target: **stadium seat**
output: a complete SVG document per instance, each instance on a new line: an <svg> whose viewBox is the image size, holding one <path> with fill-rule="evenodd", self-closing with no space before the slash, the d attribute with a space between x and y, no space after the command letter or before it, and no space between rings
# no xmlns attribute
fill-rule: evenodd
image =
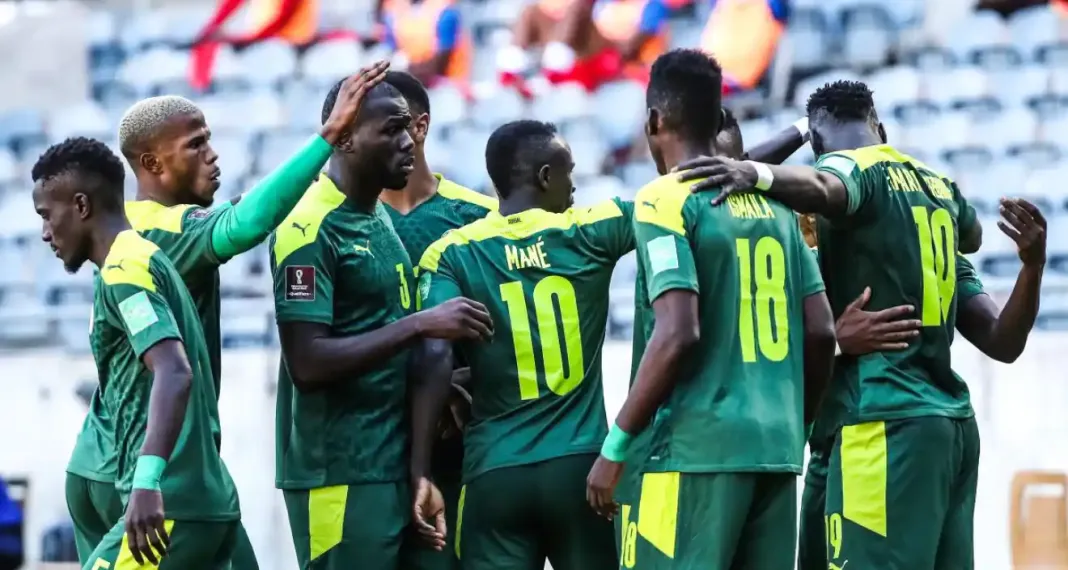
<svg viewBox="0 0 1068 570"><path fill-rule="evenodd" d="M1012 481L1010 516L1010 536L1013 567L1020 570L1041 569L1055 570L1068 568L1068 518L1065 503L1068 492L1068 477L1061 473L1034 471L1022 471L1015 474Z"/></svg>
<svg viewBox="0 0 1068 570"><path fill-rule="evenodd" d="M37 110L29 108L22 108L0 113L0 144L19 146L20 145L44 140L45 135L43 118Z"/></svg>
<svg viewBox="0 0 1068 570"><path fill-rule="evenodd" d="M618 197L624 192L624 187L621 181L617 178L613 176L594 176L580 181L576 181L575 206L588 207L613 198Z"/></svg>
<svg viewBox="0 0 1068 570"><path fill-rule="evenodd" d="M470 119L477 127L485 129L491 129L507 122L522 118L526 113L526 104L519 93L513 89L494 88L483 96L476 99L470 110ZM434 119L437 120L436 109L434 107Z"/></svg>
<svg viewBox="0 0 1068 570"><path fill-rule="evenodd" d="M804 108L808 98L814 91L826 84L840 80L863 80L855 71L840 69L825 72L812 76L798 82L795 88L792 104L796 107Z"/></svg>
<svg viewBox="0 0 1068 570"><path fill-rule="evenodd" d="M1045 45L1056 43L1059 39L1059 25L1058 18L1047 4L1015 11L1009 18L1008 27L1012 41L1026 56L1033 56L1036 50Z"/></svg>
<svg viewBox="0 0 1068 570"><path fill-rule="evenodd" d="M456 87L446 82L431 89L429 93L433 125L446 128L464 120L467 112L467 102L463 93Z"/></svg>
<svg viewBox="0 0 1068 570"><path fill-rule="evenodd" d="M447 174L457 183L472 189L481 190L488 188L490 184L484 159L478 157L485 157L486 145L490 131L468 127L460 126L450 131L448 139L451 157L477 157L473 160L453 160L445 166Z"/></svg>
<svg viewBox="0 0 1068 570"><path fill-rule="evenodd" d="M843 33L842 42L843 57L848 66L863 69L875 67L885 62L896 41L894 33L895 25L887 11L879 4L859 4L852 7L845 8L842 14Z"/></svg>
<svg viewBox="0 0 1068 570"><path fill-rule="evenodd" d="M880 69L864 80L873 92L876 104L881 117L888 117L890 111L897 105L917 101L921 96L921 77L914 68L902 65Z"/></svg>
<svg viewBox="0 0 1068 570"><path fill-rule="evenodd" d="M943 107L951 107L954 103L985 97L988 87L986 74L979 68L972 66L961 66L948 70L943 70L925 74L923 78L924 84L924 98Z"/></svg>
<svg viewBox="0 0 1068 570"><path fill-rule="evenodd" d="M283 88L281 98L288 124L290 128L301 129L318 130L322 123L321 111L328 87L321 88L305 81L299 80L286 82Z"/></svg>
<svg viewBox="0 0 1068 570"><path fill-rule="evenodd" d="M602 171L605 159L609 149L607 142L598 129L596 124L591 121L582 121L566 124L564 130L564 137L570 145L575 165L573 175L577 177L598 175Z"/></svg>
<svg viewBox="0 0 1068 570"><path fill-rule="evenodd" d="M300 62L300 66L303 77L318 87L327 89L339 80L357 72L365 62L362 56L362 46L356 41L338 39L319 43L309 48L304 54Z"/></svg>
<svg viewBox="0 0 1068 570"><path fill-rule="evenodd" d="M1050 77L1049 73L1044 67L1030 65L1022 67L1011 68L1000 71L989 73L990 85L994 87L991 91L991 95L1001 101L1005 107L1025 107L1034 99L1048 92Z"/></svg>
<svg viewBox="0 0 1068 570"><path fill-rule="evenodd" d="M248 75L248 80L255 86L276 86L281 80L294 76L298 70L296 51L288 44L279 40L269 40L248 47L241 51L238 55L245 69L255 71Z"/></svg>
<svg viewBox="0 0 1068 570"><path fill-rule="evenodd" d="M630 81L620 81L604 85L594 94L591 109L594 118L603 134L612 148L622 148L630 145L635 136L643 132L643 125L645 118L645 89L640 85Z"/></svg>
<svg viewBox="0 0 1068 570"><path fill-rule="evenodd" d="M18 165L17 161L13 153L6 148L0 147L0 184L6 184L14 182L24 177L25 173L20 171Z"/></svg>
<svg viewBox="0 0 1068 570"><path fill-rule="evenodd" d="M281 164L300 148L307 140L306 136L284 132L274 132L264 136L257 160L257 171L263 173L267 172Z"/></svg>
<svg viewBox="0 0 1068 570"><path fill-rule="evenodd" d="M790 54L791 66L795 69L813 69L826 64L829 27L825 14L822 10L799 7L795 7L791 16L791 23L787 30L784 43ZM694 43L684 47L689 47L698 44Z"/></svg>
<svg viewBox="0 0 1068 570"><path fill-rule="evenodd" d="M960 61L968 61L972 59L977 51L987 47L1008 45L1010 37L1007 27L1002 17L996 12L984 10L972 13L954 26L946 39L945 47Z"/></svg>
<svg viewBox="0 0 1068 570"><path fill-rule="evenodd" d="M584 88L575 83L566 83L552 88L546 93L535 98L532 111L533 115L548 122L562 123L567 121L586 117L590 115L590 98Z"/></svg>
<svg viewBox="0 0 1068 570"><path fill-rule="evenodd" d="M93 102L88 100L78 104L64 106L52 113L48 120L48 130L53 140L61 140L73 136L86 136L101 139L109 137L115 128L102 108Z"/></svg>
<svg viewBox="0 0 1068 570"><path fill-rule="evenodd" d="M625 186L632 189L635 192L650 182L660 177L655 164L652 160L644 160L627 163L621 168L620 175Z"/></svg>
<svg viewBox="0 0 1068 570"><path fill-rule="evenodd" d="M124 24L119 33L119 40L127 53L135 53L149 48L158 47L164 44L170 22L168 20L169 14L164 9L154 11L144 11L134 14Z"/></svg>
<svg viewBox="0 0 1068 570"><path fill-rule="evenodd" d="M905 127L908 144L930 155L938 154L947 149L961 148L969 143L970 117L965 113L952 111L939 114L935 119L906 124Z"/></svg>
<svg viewBox="0 0 1068 570"><path fill-rule="evenodd" d="M155 94L155 90L158 84L181 81L188 84L188 72L189 60L187 54L167 48L161 47L140 53L126 60L119 71L117 79L135 90L139 97L145 97Z"/></svg>

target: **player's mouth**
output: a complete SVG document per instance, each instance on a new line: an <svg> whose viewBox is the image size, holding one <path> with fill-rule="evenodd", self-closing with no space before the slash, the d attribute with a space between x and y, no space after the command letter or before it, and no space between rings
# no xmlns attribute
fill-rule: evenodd
<svg viewBox="0 0 1068 570"><path fill-rule="evenodd" d="M216 167L209 176L209 181L213 189L216 190L220 187L221 169Z"/></svg>
<svg viewBox="0 0 1068 570"><path fill-rule="evenodd" d="M409 174L414 171L414 164L415 160L413 155L405 158L400 162L399 167L405 174Z"/></svg>

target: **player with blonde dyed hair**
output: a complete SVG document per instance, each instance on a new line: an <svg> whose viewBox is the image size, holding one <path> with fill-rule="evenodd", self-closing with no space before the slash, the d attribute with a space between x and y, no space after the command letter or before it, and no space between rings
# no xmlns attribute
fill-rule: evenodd
<svg viewBox="0 0 1068 570"><path fill-rule="evenodd" d="M125 203L126 216L135 230L157 246L172 261L194 300L207 344L216 400L221 384L221 355L219 267L231 258L262 243L296 205L326 163L335 145L342 144L368 90L382 81L389 64L382 61L345 80L333 111L317 135L242 197L211 207L219 184L218 156L210 144L211 132L201 111L193 102L178 96L153 97L136 103L126 112L119 125L120 148L138 181L136 199ZM88 415L67 468L67 504L74 521L79 554L82 563L112 525L121 517L124 509L115 492L116 463L111 419L97 390L93 395ZM240 527L233 562L234 570L259 568L247 536Z"/></svg>

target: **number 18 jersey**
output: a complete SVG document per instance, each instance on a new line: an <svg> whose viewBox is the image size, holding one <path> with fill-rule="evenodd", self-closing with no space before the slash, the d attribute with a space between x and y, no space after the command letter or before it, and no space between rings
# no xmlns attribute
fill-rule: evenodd
<svg viewBox="0 0 1068 570"><path fill-rule="evenodd" d="M803 408L803 298L824 291L816 260L804 242L796 215L783 205L758 195L732 195L722 206L712 207L708 194L694 194L672 174L658 179L640 189L635 202L636 249L648 297L636 307L636 322L654 322L652 303L669 290L687 290L698 294L700 341L683 358L675 387L646 431L651 431L649 450L643 472L800 472L804 445ZM638 331L647 343L657 325Z"/></svg>
<svg viewBox="0 0 1068 570"><path fill-rule="evenodd" d="M494 337L488 342L462 342L459 349L471 367L472 417L465 433L464 482L493 469L534 463L573 454L598 452L607 433L602 387L601 350L604 339L609 305L609 283L617 259L634 248L632 222L633 204L614 199L589 208L573 208L558 214L534 208L508 217L492 212L485 218L449 233L426 250L420 264L419 292L424 310L461 295L485 304L494 322Z"/></svg>
<svg viewBox="0 0 1068 570"><path fill-rule="evenodd" d="M820 262L826 281L829 300L836 318L869 285L873 293L865 310L876 311L903 304L912 304L923 326L918 337L904 350L838 359L836 381L828 395L844 408L844 424L922 416L969 417L974 415L967 386L951 369L950 348L954 335L958 290L956 265L958 229L976 223L975 213L953 182L886 144L822 155L815 168L839 177L847 189L848 199L845 215L818 221Z"/></svg>

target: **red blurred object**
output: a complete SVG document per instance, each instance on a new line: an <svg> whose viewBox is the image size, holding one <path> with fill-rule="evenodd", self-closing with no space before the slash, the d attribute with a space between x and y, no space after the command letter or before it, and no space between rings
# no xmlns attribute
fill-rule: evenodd
<svg viewBox="0 0 1068 570"><path fill-rule="evenodd" d="M545 77L554 85L569 82L576 82L582 85L589 91L594 91L601 85L619 78L624 70L622 54L614 47L607 47L599 52L583 59L576 61L572 69L565 72L545 70Z"/></svg>

